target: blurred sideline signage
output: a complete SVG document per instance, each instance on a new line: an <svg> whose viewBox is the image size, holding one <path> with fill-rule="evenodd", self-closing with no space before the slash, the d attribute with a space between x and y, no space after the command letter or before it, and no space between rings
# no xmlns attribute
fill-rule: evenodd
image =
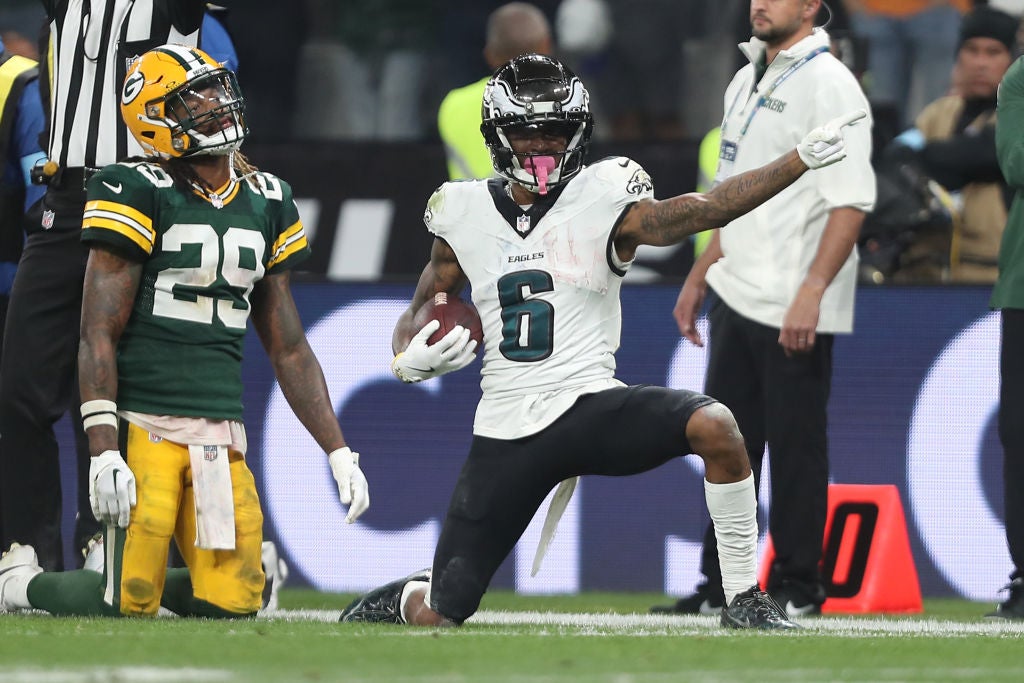
<svg viewBox="0 0 1024 683"><path fill-rule="evenodd" d="M260 488L268 537L278 541L292 568L293 583L331 591L358 591L429 565L449 496L469 446L475 404L479 396L479 360L463 371L411 386L401 384L389 372L391 330L413 291L414 283L295 283L295 297L311 343L321 361L348 442L359 452L372 490L372 508L355 524L347 526L326 458L289 412L255 335L247 337L244 404L249 441L248 459ZM911 548L923 595L994 600L1011 567L1002 527L1001 451L996 434L999 316L987 310L988 288L863 288L858 294L855 335L836 338L830 433L833 484L896 485L904 507ZM529 575L544 510L495 578L494 586L530 593L569 593L586 590L690 592L699 577L699 547L706 519L700 460L689 456L635 478L583 478L537 577ZM700 389L707 352L680 339L670 313L678 291L676 286L636 285L623 287L623 331L618 374L624 381ZM64 421L60 435L64 463L65 539L70 538L75 508L71 434ZM768 507L766 494L762 498L762 523Z"/></svg>
<svg viewBox="0 0 1024 683"><path fill-rule="evenodd" d="M365 281L417 278L427 260L432 237L422 223L423 211L432 192L447 179L444 152L440 144L387 143L298 143L285 145L253 145L245 151L260 168L275 173L290 183L313 249L313 257L302 266L308 273L334 280ZM613 155L629 156L642 163L654 179L656 196L663 198L694 190L697 168L697 143L687 142L648 144L592 144L590 160ZM693 258L687 244L676 248L643 248L629 278L634 281L650 281L665 277L683 279Z"/></svg>

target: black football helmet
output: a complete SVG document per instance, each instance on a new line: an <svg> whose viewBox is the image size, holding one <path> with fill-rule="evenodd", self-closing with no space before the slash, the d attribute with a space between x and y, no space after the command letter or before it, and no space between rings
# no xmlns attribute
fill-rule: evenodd
<svg viewBox="0 0 1024 683"><path fill-rule="evenodd" d="M547 174L547 186L556 187L568 181L582 170L586 149L593 131L593 118L590 110L589 95L581 80L569 69L553 58L537 54L529 54L514 58L496 71L486 85L483 98L481 132L490 151L493 165L498 175L522 185L535 192L543 189L535 167L528 158L525 169L513 151L506 134L509 130L526 128L548 131L563 135L568 141L565 151L556 156L556 164Z"/></svg>

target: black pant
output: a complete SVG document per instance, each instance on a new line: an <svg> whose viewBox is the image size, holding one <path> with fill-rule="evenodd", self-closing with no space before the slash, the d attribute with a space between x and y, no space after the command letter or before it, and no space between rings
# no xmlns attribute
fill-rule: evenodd
<svg viewBox="0 0 1024 683"><path fill-rule="evenodd" d="M827 405L831 383L833 335L817 335L812 352L787 357L778 342L779 329L759 324L736 313L720 300L714 301L710 314L710 349L705 392L732 410L745 442L757 486L759 486L765 447L767 443L771 460L771 498L769 528L776 554L767 588L772 589L785 578L815 587L821 584L819 564L827 512L828 464L827 441ZM721 572L713 527L709 525L704 538L701 567L713 590L721 585Z"/></svg>
<svg viewBox="0 0 1024 683"><path fill-rule="evenodd" d="M1024 578L1024 497L1020 494L1024 486L1024 309L1002 309L1002 327L1000 351L1000 403L998 421L1000 439L1004 450L1004 492L1005 528L1010 555L1014 565L1014 571L1010 578Z"/></svg>
<svg viewBox="0 0 1024 683"><path fill-rule="evenodd" d="M78 521L75 544L80 547L99 527L92 515L88 500L88 455L81 432L76 372L83 283L87 251L79 240L85 193L48 192L36 213L46 209L54 212L52 228L42 229L37 218L31 225L10 297L0 368L0 506L4 549L13 541L34 546L43 569L59 570L64 568L61 534L62 498L58 446L53 426L73 404L78 450Z"/></svg>
<svg viewBox="0 0 1024 683"><path fill-rule="evenodd" d="M695 411L715 401L695 392L641 385L610 389L581 397L569 411L539 433L516 440L502 440L475 436L453 493L434 556L431 593L432 609L460 624L475 612L496 570L514 547L549 492L563 480L579 475L625 476L649 471L672 459L692 452L686 436L687 424Z"/></svg>

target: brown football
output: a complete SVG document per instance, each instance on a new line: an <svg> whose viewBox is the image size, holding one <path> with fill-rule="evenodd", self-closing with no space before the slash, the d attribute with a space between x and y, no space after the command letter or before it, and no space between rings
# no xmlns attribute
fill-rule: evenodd
<svg viewBox="0 0 1024 683"><path fill-rule="evenodd" d="M458 297L444 292L438 292L433 299L427 301L417 312L414 318L414 325L418 331L430 321L436 319L440 321L440 328L428 338L428 344L433 344L437 342L455 327L460 325L470 331L471 338L478 342L477 352L483 342L482 322L474 306Z"/></svg>

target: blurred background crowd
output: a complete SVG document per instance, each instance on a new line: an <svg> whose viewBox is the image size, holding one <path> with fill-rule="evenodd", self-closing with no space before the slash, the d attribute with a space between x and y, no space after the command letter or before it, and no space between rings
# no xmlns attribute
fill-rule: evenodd
<svg viewBox="0 0 1024 683"><path fill-rule="evenodd" d="M492 72L484 54L488 18L505 0L291 0L222 0L215 16L228 31L237 51L239 80L247 100L252 144L320 141L439 143L438 108L446 94ZM987 152L981 177L954 177L929 164L938 160L964 167L959 153L924 149L932 140L976 132L969 120L940 135L904 136L928 105L947 96L964 96L963 16L983 6L1020 22L1024 0L829 0L818 18L833 38L833 47L860 81L873 107L880 190L876 220L866 225L860 249L866 265L861 279L871 282L908 281L993 281L996 239L1004 226L986 227L991 245L977 257L988 270L957 277L956 232L963 216L960 191L976 179L1000 182L991 129L979 147ZM744 59L736 45L750 36L749 0L534 0L551 25L554 54L580 73L591 92L598 143L700 141L721 122L723 90ZM0 13L0 35L8 52L38 58L38 37L44 14L38 0L5 0ZM939 227L938 254L906 254L911 243L919 241L920 225ZM1015 34L981 98L991 102L994 122L995 86L1018 51ZM1002 41L1003 30L986 25L981 34ZM713 165L717 146L708 146ZM941 189L928 183L941 176ZM902 154L892 155L894 139ZM1006 222L1004 212L990 220Z"/></svg>

